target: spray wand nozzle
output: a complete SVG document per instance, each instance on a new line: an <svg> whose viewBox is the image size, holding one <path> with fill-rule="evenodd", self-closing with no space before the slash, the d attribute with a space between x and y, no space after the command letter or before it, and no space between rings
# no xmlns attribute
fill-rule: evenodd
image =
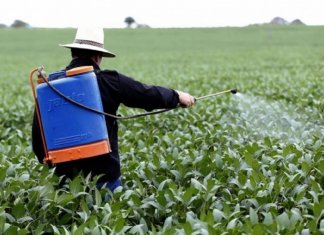
<svg viewBox="0 0 324 235"><path fill-rule="evenodd" d="M232 89L229 91L233 94L235 94L239 91L236 89Z"/></svg>
<svg viewBox="0 0 324 235"><path fill-rule="evenodd" d="M204 99L211 97L218 96L226 93L230 93L235 94L239 91L236 89L229 89L231 90L227 90L220 92L212 94L210 94L208 95L195 98L195 102L196 101Z"/></svg>

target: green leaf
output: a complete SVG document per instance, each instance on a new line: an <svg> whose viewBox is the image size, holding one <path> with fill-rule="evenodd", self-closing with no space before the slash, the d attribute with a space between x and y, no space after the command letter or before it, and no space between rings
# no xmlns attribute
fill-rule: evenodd
<svg viewBox="0 0 324 235"><path fill-rule="evenodd" d="M142 234L140 235L144 234L144 230L143 229L144 225L142 224L138 224L140 225L136 225L132 227L129 231L130 234Z"/></svg>
<svg viewBox="0 0 324 235"><path fill-rule="evenodd" d="M20 202L18 204L13 206L12 211L13 216L17 217L15 218L20 218L24 216L26 212L24 205Z"/></svg>
<svg viewBox="0 0 324 235"><path fill-rule="evenodd" d="M25 173L21 175L18 180L21 182L23 182L29 180L30 176L28 173Z"/></svg>
<svg viewBox="0 0 324 235"><path fill-rule="evenodd" d="M233 229L237 226L236 225L238 218L235 218L231 220L228 224L226 228L229 229Z"/></svg>
<svg viewBox="0 0 324 235"><path fill-rule="evenodd" d="M29 216L25 216L20 218L17 220L17 223L23 223L31 221L33 221L33 218Z"/></svg>
<svg viewBox="0 0 324 235"><path fill-rule="evenodd" d="M267 234L267 230L265 228L263 224L258 224L254 226L251 233L253 235Z"/></svg>
<svg viewBox="0 0 324 235"><path fill-rule="evenodd" d="M109 220L111 216L111 213L109 213L105 215L102 220L102 224L108 224Z"/></svg>
<svg viewBox="0 0 324 235"><path fill-rule="evenodd" d="M173 220L172 216L169 216L164 222L163 227L163 231L165 231L170 228L171 228L172 224L172 220Z"/></svg>
<svg viewBox="0 0 324 235"><path fill-rule="evenodd" d="M317 165L318 165L318 168L320 172L324 172L324 160L320 161Z"/></svg>
<svg viewBox="0 0 324 235"><path fill-rule="evenodd" d="M221 156L217 154L215 157L215 160L216 166L218 169L222 169L224 164L223 160Z"/></svg>
<svg viewBox="0 0 324 235"><path fill-rule="evenodd" d="M259 171L260 167L260 166L257 160L255 159L254 158L251 154L247 152L244 156L244 159L248 165L252 167L255 171Z"/></svg>
<svg viewBox="0 0 324 235"><path fill-rule="evenodd" d="M268 226L272 224L273 224L273 218L271 213L269 212L265 212L267 213L263 213L264 218L263 223Z"/></svg>
<svg viewBox="0 0 324 235"><path fill-rule="evenodd" d="M320 229L320 232L323 233L324 231L324 220L323 218L320 222L320 227L319 225Z"/></svg>
<svg viewBox="0 0 324 235"><path fill-rule="evenodd" d="M285 212L284 212L276 218L278 225L279 223L282 227L287 229L290 228L291 224L288 214Z"/></svg>
<svg viewBox="0 0 324 235"><path fill-rule="evenodd" d="M226 218L223 212L217 209L214 209L213 212L213 214L215 222L222 222L220 221L224 218Z"/></svg>
<svg viewBox="0 0 324 235"><path fill-rule="evenodd" d="M75 197L79 195L77 194L80 192L82 192L81 182L79 177L75 177L70 183L69 185L70 187L70 191Z"/></svg>
<svg viewBox="0 0 324 235"><path fill-rule="evenodd" d="M187 222L182 225L183 228L185 232L185 234L192 234L193 232L192 226L191 223L187 221Z"/></svg>
<svg viewBox="0 0 324 235"><path fill-rule="evenodd" d="M51 224L50 226L52 227L53 233L53 234L58 235L60 235L60 233L57 227Z"/></svg>
<svg viewBox="0 0 324 235"><path fill-rule="evenodd" d="M12 215L8 213L4 213L5 216L7 220L11 223L17 222L16 221L16 220Z"/></svg>
<svg viewBox="0 0 324 235"><path fill-rule="evenodd" d="M250 220L252 224L253 225L257 224L259 222L258 220L258 216L255 210L251 207L250 208L249 212Z"/></svg>
<svg viewBox="0 0 324 235"><path fill-rule="evenodd" d="M88 220L88 214L85 212L77 212L77 213L84 223L85 222Z"/></svg>
<svg viewBox="0 0 324 235"><path fill-rule="evenodd" d="M101 206L102 202L102 197L98 189L96 187L95 189L95 202L97 206Z"/></svg>
<svg viewBox="0 0 324 235"><path fill-rule="evenodd" d="M200 191L202 190L206 190L206 188L203 184L196 180L197 179L192 178L191 181L191 185L196 189Z"/></svg>
<svg viewBox="0 0 324 235"><path fill-rule="evenodd" d="M83 235L84 233L84 231L86 224L81 224L79 227L75 228L72 230L74 232L71 234L76 235Z"/></svg>
<svg viewBox="0 0 324 235"><path fill-rule="evenodd" d="M125 220L124 218L121 218L117 219L117 220L114 227L114 231L116 232L120 232L123 228L125 224Z"/></svg>
<svg viewBox="0 0 324 235"><path fill-rule="evenodd" d="M5 168L0 168L0 181L1 183L4 179L5 181L6 176L6 172L7 172Z"/></svg>
<svg viewBox="0 0 324 235"><path fill-rule="evenodd" d="M66 204L74 199L74 196L72 194L68 193L69 194L63 194L57 197L57 200L56 200L58 204L63 205L63 206L66 205Z"/></svg>
<svg viewBox="0 0 324 235"><path fill-rule="evenodd" d="M301 213L298 209L293 209L292 208L291 213L292 211L290 219L292 226L295 226L296 225L298 221L302 221L303 219Z"/></svg>
<svg viewBox="0 0 324 235"><path fill-rule="evenodd" d="M19 230L17 226L11 225L5 230L5 234L8 235L17 235Z"/></svg>
<svg viewBox="0 0 324 235"><path fill-rule="evenodd" d="M101 231L99 226L97 224L97 226L93 228L91 234L94 235L102 235L102 231Z"/></svg>
<svg viewBox="0 0 324 235"><path fill-rule="evenodd" d="M197 192L197 189L192 187L188 188L187 188L182 197L182 198L184 202L189 202L193 194Z"/></svg>
<svg viewBox="0 0 324 235"><path fill-rule="evenodd" d="M271 140L268 136L264 138L264 141L267 147L272 147L272 146Z"/></svg>

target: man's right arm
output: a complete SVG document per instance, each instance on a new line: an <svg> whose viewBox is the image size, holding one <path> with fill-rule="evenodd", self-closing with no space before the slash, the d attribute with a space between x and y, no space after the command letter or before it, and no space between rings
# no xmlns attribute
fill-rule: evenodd
<svg viewBox="0 0 324 235"><path fill-rule="evenodd" d="M155 109L168 108L174 108L179 104L183 107L189 107L193 105L195 101L194 97L187 93L159 86L152 86L144 84L126 76L119 74L119 86L121 102L127 106L130 107L142 108L148 111Z"/></svg>

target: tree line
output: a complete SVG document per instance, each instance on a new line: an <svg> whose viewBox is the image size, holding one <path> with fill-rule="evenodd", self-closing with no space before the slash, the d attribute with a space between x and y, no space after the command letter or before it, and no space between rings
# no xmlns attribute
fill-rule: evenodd
<svg viewBox="0 0 324 235"><path fill-rule="evenodd" d="M30 26L29 24L21 20L15 20L9 27L13 28L29 28ZM9 26L4 24L0 23L0 28L5 28Z"/></svg>
<svg viewBox="0 0 324 235"><path fill-rule="evenodd" d="M124 23L125 23L127 28L131 28L134 24L136 28L149 28L149 26L145 24L141 24L137 23L133 17L129 16L124 19ZM16 20L8 27L15 28L27 28L32 27L29 24L21 20ZM7 28L8 26L4 24L0 23L0 28Z"/></svg>

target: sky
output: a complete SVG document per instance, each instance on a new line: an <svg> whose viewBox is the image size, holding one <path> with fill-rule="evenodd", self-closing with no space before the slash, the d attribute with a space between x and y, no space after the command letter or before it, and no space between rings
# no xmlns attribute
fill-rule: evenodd
<svg viewBox="0 0 324 235"><path fill-rule="evenodd" d="M19 19L35 27L61 28L68 27L76 28L80 26L97 26L107 28L121 28L125 27L124 19L129 16L133 17L138 24L146 24L153 28L176 27L215 27L238 26L246 26L250 24L270 22L273 18L278 16L283 18L290 22L298 18L308 25L324 25L324 0L90 0L3 0L0 9L0 23L10 26L14 20Z"/></svg>

